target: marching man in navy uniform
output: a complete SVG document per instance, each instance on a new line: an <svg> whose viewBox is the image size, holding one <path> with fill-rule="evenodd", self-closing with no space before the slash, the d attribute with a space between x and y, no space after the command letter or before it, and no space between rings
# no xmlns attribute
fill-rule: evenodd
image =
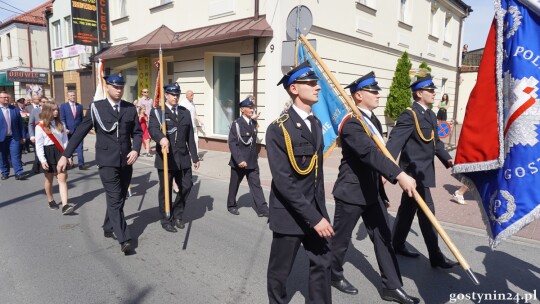
<svg viewBox="0 0 540 304"><path fill-rule="evenodd" d="M371 240L374 244L375 252L383 283L382 298L388 301L394 301L400 303L419 303L419 299L408 296L402 288L403 284L397 260L391 244L391 233L388 223L388 214L383 200L385 196L381 175L393 184L397 182L407 195L411 197L416 185L414 179L406 174L391 160L382 153L370 136L375 134L383 143L382 132L382 125L373 112L379 106L379 86L372 71L347 86L350 90L352 97L363 117L358 117L352 113L348 115L341 128L340 133L343 157L340 164L338 177L333 190L336 205L334 219L335 236L332 240L332 286L343 292L350 294L357 294L358 290L344 278L343 266L353 230L361 215Z"/></svg>
<svg viewBox="0 0 540 304"><path fill-rule="evenodd" d="M163 229L169 232L177 232L175 226L181 229L185 228L185 224L182 218L188 196L193 185L192 178L192 162L195 169L199 169L199 160L195 143L193 128L190 112L185 108L178 105L179 97L181 91L180 87L177 83L163 87L165 88L165 121L163 121L161 108L156 108L151 111L149 122L149 134L156 143L156 153L155 166L158 170L159 184L158 200L160 212L162 216L161 222ZM165 210L164 178L163 171L165 169L163 163L163 149L167 149L168 169L169 197L172 198L172 183L173 179L181 187L174 201L171 200L171 216L167 218ZM167 134L164 135L161 128L162 123L166 123Z"/></svg>
<svg viewBox="0 0 540 304"><path fill-rule="evenodd" d="M227 203L227 208L229 212L235 215L239 215L236 198L239 186L244 177L247 176L248 185L256 207L256 211L259 217L268 217L268 206L265 199L261 185L260 179L257 148L256 144L257 136L257 123L252 117L254 110L254 104L249 97L239 104L242 115L232 123L229 134L228 143L231 154L229 165L231 168L231 173Z"/></svg>
<svg viewBox="0 0 540 304"><path fill-rule="evenodd" d="M436 114L428 107L434 103L436 87L433 82L430 74L423 77L419 77L410 87L414 101L412 106L401 113L397 120L396 124L389 136L387 147L395 159L401 153L399 163L401 168L408 174L415 178L417 185L416 189L434 215L436 213L429 187L435 187L434 155L448 168L453 166L453 160L438 137ZM438 236L433 226L423 211L419 209L415 200L404 193L401 199L401 203L396 216L393 229L393 246L396 253L408 257L418 257L419 253L404 246L415 214L417 214L421 231L428 250L431 267L450 268L458 264L444 257L438 245Z"/></svg>
<svg viewBox="0 0 540 304"><path fill-rule="evenodd" d="M96 162L99 168L99 174L106 193L107 208L103 228L105 238L116 238L121 245L121 251L126 253L133 249L129 230L126 223L123 209L129 185L132 177L133 165L138 157L142 141L142 133L136 108L130 103L122 99L125 83L123 77L115 75L105 76L107 97L102 100L94 101L90 107L81 123L72 135L65 150L57 165L58 172L65 172L68 157L70 158L89 131L94 127L96 135Z"/></svg>
<svg viewBox="0 0 540 304"><path fill-rule="evenodd" d="M312 114L312 107L318 100L318 93L321 88L317 83L318 79L308 62L304 62L286 74L277 85L282 84L294 103L288 111L267 128L266 145L272 177L270 200L269 226L273 233L267 276L267 287L269 303L285 303L287 298L286 283L300 245L302 244L309 259L309 293L306 297L306 303L331 303L330 269L331 255L328 239L334 235L325 204L323 165L323 139L321 122Z"/></svg>

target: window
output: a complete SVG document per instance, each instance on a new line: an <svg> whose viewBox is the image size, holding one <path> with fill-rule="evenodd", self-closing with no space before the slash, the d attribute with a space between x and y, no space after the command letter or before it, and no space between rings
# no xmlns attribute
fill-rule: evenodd
<svg viewBox="0 0 540 304"><path fill-rule="evenodd" d="M9 32L6 36L7 38L7 54L8 58L11 58L12 56L12 51L11 40L11 36Z"/></svg>
<svg viewBox="0 0 540 304"><path fill-rule="evenodd" d="M356 2L363 5L371 8L375 8L376 2L376 0L356 0Z"/></svg>
<svg viewBox="0 0 540 304"><path fill-rule="evenodd" d="M68 16L64 18L64 23L66 31L66 44L69 45L73 44L73 38L72 29L71 16Z"/></svg>
<svg viewBox="0 0 540 304"><path fill-rule="evenodd" d="M435 37L438 37L438 26L437 13L438 9L436 5L432 3L431 7L430 22L430 34Z"/></svg>
<svg viewBox="0 0 540 304"><path fill-rule="evenodd" d="M238 105L240 96L240 57L233 57L215 56L213 59L213 128L215 134L224 135L226 136L229 132L230 125L239 115L239 109Z"/></svg>
<svg viewBox="0 0 540 304"><path fill-rule="evenodd" d="M62 37L60 21L59 20L52 23L53 33L53 48L60 48L62 45L62 41L61 37Z"/></svg>
<svg viewBox="0 0 540 304"><path fill-rule="evenodd" d="M451 42L451 25L452 17L450 14L446 14L444 28L444 41L447 42Z"/></svg>
<svg viewBox="0 0 540 304"><path fill-rule="evenodd" d="M407 23L408 19L408 1L406 0L400 0L400 21L406 23Z"/></svg>
<svg viewBox="0 0 540 304"><path fill-rule="evenodd" d="M126 17L127 16L126 5L127 0L118 0L118 18Z"/></svg>
<svg viewBox="0 0 540 304"><path fill-rule="evenodd" d="M172 2L172 0L158 0L158 4L157 2L158 5L162 5Z"/></svg>

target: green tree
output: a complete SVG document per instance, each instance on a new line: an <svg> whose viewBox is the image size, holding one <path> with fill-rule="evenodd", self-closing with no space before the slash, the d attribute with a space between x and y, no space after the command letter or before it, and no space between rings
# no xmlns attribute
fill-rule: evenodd
<svg viewBox="0 0 540 304"><path fill-rule="evenodd" d="M426 74L431 73L431 67L424 61L420 64L418 73L417 77L418 76L424 77Z"/></svg>
<svg viewBox="0 0 540 304"><path fill-rule="evenodd" d="M398 117L405 109L411 105L411 92L409 88L410 81L409 71L411 70L412 64L408 57L408 53L405 51L399 60L398 60L387 101L385 111L386 116L395 121L396 121Z"/></svg>

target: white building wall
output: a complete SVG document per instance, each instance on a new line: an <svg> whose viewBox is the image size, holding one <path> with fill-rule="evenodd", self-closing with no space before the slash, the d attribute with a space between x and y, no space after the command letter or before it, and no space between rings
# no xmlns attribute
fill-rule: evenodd
<svg viewBox="0 0 540 304"><path fill-rule="evenodd" d="M429 1L409 1L407 22L400 22L399 0L370 0L367 7L354 1L333 1L305 0L300 3L310 8L313 15L313 26L307 38L317 40L317 51L341 83L345 85L371 70L375 72L382 88L381 105L376 112L382 119L389 89L397 62L403 51L407 51L415 69L423 61L428 62L440 92L436 100L446 91L454 101L459 41L459 20L464 16L449 0ZM116 6L117 0L111 0L111 41L116 45L135 41L164 24L176 32L244 18L252 16L254 11L253 0L203 0L194 2L181 0L156 8L157 1L127 1L126 16L119 18ZM174 61L174 81L179 81L183 92L189 89L193 90L199 117L205 124L206 136L212 137L213 108L212 93L212 56L219 54L240 56L241 75L240 98L250 95L253 87L253 38L244 41L165 52L166 61ZM299 3L290 1L266 0L260 1L259 13L265 16L273 31L273 38L259 38L258 109L262 114L259 121L260 141L264 138L264 132L269 123L279 116L289 98L282 86L275 86L279 80L291 67L281 67L283 52L282 42L286 40L286 19L290 12ZM433 2L437 4L436 31L432 33L429 16ZM109 61L108 66L133 66L136 57L128 59ZM445 40L444 27L446 15L450 16L450 34ZM151 76L153 88L155 85L155 76ZM450 107L449 117L454 114ZM446 80L444 89L440 86Z"/></svg>

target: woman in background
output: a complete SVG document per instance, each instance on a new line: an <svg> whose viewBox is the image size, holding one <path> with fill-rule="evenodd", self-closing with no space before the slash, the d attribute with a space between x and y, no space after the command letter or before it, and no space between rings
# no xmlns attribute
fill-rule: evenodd
<svg viewBox="0 0 540 304"><path fill-rule="evenodd" d="M147 151L146 155L147 157L151 157L150 137L148 130L148 116L146 113L146 107L143 105L139 106L138 107L138 112L141 128L143 132L143 145Z"/></svg>
<svg viewBox="0 0 540 304"><path fill-rule="evenodd" d="M437 120L440 121L447 121L447 110L449 106L448 95L447 93L443 94L442 99L440 102L438 107L439 109L437 113Z"/></svg>
<svg viewBox="0 0 540 304"><path fill-rule="evenodd" d="M41 112L39 116L40 120L35 129L35 134L36 154L39 160L41 167L41 172L45 174L44 188L48 201L48 207L52 210L57 210L59 208L53 197L53 177L57 177L58 182L62 208L62 214L66 215L74 211L74 206L68 203L67 172L57 172L57 163L67 145L68 139L65 127L62 123L59 116L59 106L55 103L50 101L43 104ZM68 164L72 165L72 160L70 159Z"/></svg>

